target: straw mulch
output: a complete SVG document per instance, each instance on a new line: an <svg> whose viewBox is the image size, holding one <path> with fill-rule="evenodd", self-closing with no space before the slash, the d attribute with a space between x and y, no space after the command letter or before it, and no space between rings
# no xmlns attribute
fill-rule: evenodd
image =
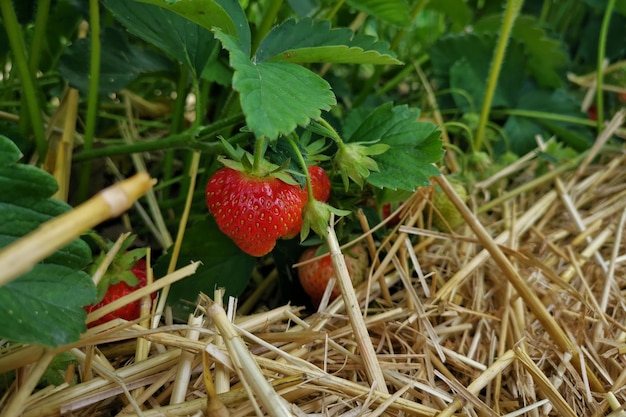
<svg viewBox="0 0 626 417"><path fill-rule="evenodd" d="M382 242L373 242L371 233L363 233L374 253L370 280L351 294L322 307L316 314L306 315L295 305L235 318L232 325L222 307L201 296L197 315L187 326L170 325L147 331L137 324L117 323L89 331L77 345L70 347L80 360L80 383L32 391L22 386L13 388L0 402L0 408L19 402L22 417L143 415L150 416L213 415L218 416L322 414L332 416L416 415L421 416L583 416L626 415L622 408L626 402L626 310L623 305L626 288L626 247L623 237L626 208L626 157L619 153L576 162L567 169L554 168L533 155L484 182L475 184L464 212L466 223L451 233L438 233L429 228L431 188L421 188L405 206L401 224ZM55 352L44 353L35 347L18 347L0 355L0 370L20 366L19 372L27 376L27 364L41 362ZM358 318L349 313L343 300L353 300L355 295L360 305ZM453 200L460 201L445 179L437 179Z"/></svg>

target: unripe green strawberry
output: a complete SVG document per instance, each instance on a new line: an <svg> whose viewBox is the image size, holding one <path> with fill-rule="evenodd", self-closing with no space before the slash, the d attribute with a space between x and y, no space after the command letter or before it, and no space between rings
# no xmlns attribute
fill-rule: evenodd
<svg viewBox="0 0 626 417"><path fill-rule="evenodd" d="M432 216L432 224L438 229L446 232L455 229L464 223L464 219L454 205L440 187L436 185L433 199L433 203L436 210L433 210ZM456 192L463 201L466 202L468 197L467 192L463 185L458 182L449 181Z"/></svg>
<svg viewBox="0 0 626 417"><path fill-rule="evenodd" d="M298 274L299 280L303 288L310 298L312 303L315 307L319 306L327 285L330 279L336 276L329 253L324 257L316 261L308 263L298 267ZM369 264L367 249L362 245L358 244L344 251L344 257L353 285L356 286L365 280ZM315 246L306 249L302 254L299 261L301 263L316 257L319 246ZM340 296L340 289L338 283L336 283L331 294L331 301Z"/></svg>

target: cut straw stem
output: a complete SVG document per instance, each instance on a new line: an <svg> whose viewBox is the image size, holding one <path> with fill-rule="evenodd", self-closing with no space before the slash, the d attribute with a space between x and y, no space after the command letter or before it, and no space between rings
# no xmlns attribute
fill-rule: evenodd
<svg viewBox="0 0 626 417"><path fill-rule="evenodd" d="M183 351L180 359L178 365L175 382L170 400L170 404L175 404L184 402L187 392L191 376L192 367L196 354L195 352ZM188 325L191 327L186 334L186 338L193 341L198 341L200 334L194 327L201 327L203 320L203 316L199 316L189 315Z"/></svg>
<svg viewBox="0 0 626 417"><path fill-rule="evenodd" d="M515 354L513 351L509 350L502 355L466 388L467 392L473 395L477 395L482 389L486 387L489 382L493 380L507 368L508 368L515 358ZM451 404L436 417L450 417L464 405L462 401L456 398Z"/></svg>
<svg viewBox="0 0 626 417"><path fill-rule="evenodd" d="M2 417L17 417L21 415L27 403L28 398L38 383L41 377L56 354L50 351L45 351L44 353L29 373L24 384L20 387L10 399L6 407L1 414Z"/></svg>
<svg viewBox="0 0 626 417"><path fill-rule="evenodd" d="M354 333L356 343L360 350L367 376L371 385L376 384L376 390L386 394L388 393L385 379L377 359L376 354L360 309L358 300L354 291L351 278L343 255L340 250L340 246L333 228L328 226L326 239L329 249L332 263L344 302L347 314Z"/></svg>
<svg viewBox="0 0 626 417"><path fill-rule="evenodd" d="M245 345L243 341L239 336L229 320L223 308L219 305L214 303L207 310L208 316L212 319L221 335L230 354L230 357L241 380L249 385L255 396L260 400L268 414L273 417L291 417L292 415L286 408L284 403L271 385L265 378L254 358ZM249 399L254 402L254 397Z"/></svg>

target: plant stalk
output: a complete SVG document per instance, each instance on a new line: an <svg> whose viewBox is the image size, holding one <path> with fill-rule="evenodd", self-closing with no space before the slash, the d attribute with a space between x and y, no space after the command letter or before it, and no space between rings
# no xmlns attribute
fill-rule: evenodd
<svg viewBox="0 0 626 417"><path fill-rule="evenodd" d="M314 197L312 184L306 163L302 154L295 141L291 137L285 136L288 142L294 151L297 157L300 166L304 175L305 175L306 179L307 192L309 201L314 201Z"/></svg>
<svg viewBox="0 0 626 417"><path fill-rule="evenodd" d="M601 133L604 126L604 97L603 92L604 70L604 62L606 51L606 41L611 18L615 5L615 0L609 0L604 13L599 40L597 62L596 103L597 117L596 121L598 134Z"/></svg>
<svg viewBox="0 0 626 417"><path fill-rule="evenodd" d="M208 153L215 153L223 150L222 144L213 140L215 136L218 132L226 127L233 126L239 123L243 120L243 115L240 114L235 116L216 122L206 127L202 130L200 135L196 138L188 131L161 139L157 141L146 141L135 143L131 145L122 145L110 146L88 150L84 150L73 157L73 162L79 162L107 156L171 149L182 148L189 148ZM228 142L235 143L248 136L248 133L244 132L233 136Z"/></svg>
<svg viewBox="0 0 626 417"><path fill-rule="evenodd" d="M47 144L45 133L44 124L37 96L34 79L29 70L29 66L26 56L26 50L19 23L11 0L0 0L0 14L5 27L10 46L13 53L13 62L21 79L22 91L28 110L29 120L20 121L20 131L26 137L31 130L31 128L34 135L37 149L40 161L44 161L47 150Z"/></svg>
<svg viewBox="0 0 626 417"><path fill-rule="evenodd" d="M498 42L492 61L488 80L475 138L474 151L480 151L484 138L491 107L501 69L511 32L518 14L523 4L523 0L507 0L503 24Z"/></svg>
<svg viewBox="0 0 626 417"><path fill-rule="evenodd" d="M274 0L269 3L269 8L264 15L261 23L258 27L252 47L252 53L254 54L257 50L264 37L265 37L270 30L275 21L278 14L283 3L283 0Z"/></svg>
<svg viewBox="0 0 626 417"><path fill-rule="evenodd" d="M101 51L100 28L100 21L99 4L98 0L89 0L90 22L89 21L90 32L90 61L89 88L87 100L87 107L86 122L84 138L84 150L92 150L96 128L99 97L98 90L100 78ZM88 162L82 166L80 174L78 190L78 197L79 201L86 199L88 195L92 168L91 163Z"/></svg>

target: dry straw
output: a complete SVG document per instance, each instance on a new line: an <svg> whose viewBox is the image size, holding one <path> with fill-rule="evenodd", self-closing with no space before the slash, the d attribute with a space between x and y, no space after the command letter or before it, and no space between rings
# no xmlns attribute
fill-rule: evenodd
<svg viewBox="0 0 626 417"><path fill-rule="evenodd" d="M377 225L364 224L363 239L368 239L373 257L369 281L356 288L348 287L349 275L341 264L341 249L330 233L329 244L343 295L318 312L307 312L297 306L286 305L267 310L257 303L241 301L251 313L229 319L220 304L203 297L196 303L205 320L195 319L187 325L164 325L151 329L121 321L90 330L78 344L47 352L32 346L10 346L0 353L0 372L15 370L19 378L0 400L1 417L14 416L17 409L23 417L116 415L125 416L246 416L250 415L407 416L623 416L626 402L626 305L626 245L623 237L626 218L626 158L623 153L606 154L600 151L578 171L575 163L552 169L534 153L470 190L468 204L463 203L443 177L436 180L465 217L465 224L452 231L434 231L429 226L432 213L430 188L420 189L402 209L403 224L387 232L382 242L373 239ZM51 354L73 350L80 359L78 383L32 390L32 383ZM151 285L161 287L193 271L184 268ZM151 349L135 362L137 339L150 342ZM266 283L266 291L273 291L274 277ZM85 378L85 369L91 369L92 378Z"/></svg>

